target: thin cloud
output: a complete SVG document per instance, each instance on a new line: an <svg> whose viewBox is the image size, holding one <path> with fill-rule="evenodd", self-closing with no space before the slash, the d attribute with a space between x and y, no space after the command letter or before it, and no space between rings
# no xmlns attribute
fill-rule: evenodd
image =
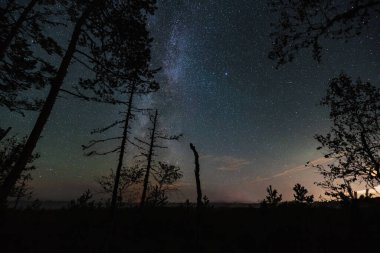
<svg viewBox="0 0 380 253"><path fill-rule="evenodd" d="M206 155L201 157L201 159L212 164L214 166L215 166L216 170L232 172L236 171L240 171L243 168L251 163L250 161L242 158L239 158L231 156L218 156Z"/></svg>
<svg viewBox="0 0 380 253"><path fill-rule="evenodd" d="M305 165L301 165L299 166L285 170L276 174L271 177L272 178L280 177L292 174L297 173L310 169L310 166ZM309 164L314 166L321 165L326 165L330 163L335 159L331 158L320 157L320 158L314 160L309 162Z"/></svg>
<svg viewBox="0 0 380 253"><path fill-rule="evenodd" d="M263 177L259 176L256 177L251 181L256 182L261 182L270 180L281 177L288 176L300 173L307 170L310 170L310 166L302 165L298 165L300 166L290 168L272 175L267 177ZM326 165L332 162L334 160L331 158L320 157L320 158L314 160L309 162L310 165L315 165L313 166L320 165Z"/></svg>

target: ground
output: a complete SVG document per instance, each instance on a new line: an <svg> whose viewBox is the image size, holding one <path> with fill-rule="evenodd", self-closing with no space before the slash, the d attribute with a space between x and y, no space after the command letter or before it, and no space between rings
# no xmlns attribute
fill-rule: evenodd
<svg viewBox="0 0 380 253"><path fill-rule="evenodd" d="M118 212L113 225L110 221L110 212L106 209L93 209L81 208L54 210L7 210L1 214L0 232L1 244L0 252L12 253L17 252L55 252L60 253L93 252L206 252L210 253L237 252L361 252L367 250L375 249L380 239L379 205L350 206L337 208L324 206L314 207L300 205L289 204L274 208L206 208L199 212L193 207L177 207L148 209L141 211L136 208L123 209Z"/></svg>

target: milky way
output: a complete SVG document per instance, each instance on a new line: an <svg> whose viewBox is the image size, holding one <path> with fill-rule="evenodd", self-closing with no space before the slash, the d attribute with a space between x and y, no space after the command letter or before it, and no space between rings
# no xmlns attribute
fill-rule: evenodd
<svg viewBox="0 0 380 253"><path fill-rule="evenodd" d="M177 164L183 169L185 175L179 192L171 197L178 201L194 197L193 158L188 142L194 142L201 155L201 175L205 193L213 201L256 201L264 197L266 185L272 184L282 192L287 199L291 196L291 187L297 182L304 184L315 193L321 192L312 184L318 177L313 171L304 168L306 161L319 159L321 155L315 148L317 144L312 137L317 133L323 133L329 126L326 110L317 105L324 94L329 80L343 71L355 78L360 77L379 86L380 54L380 29L379 20L375 20L366 34L347 43L336 41L324 41L325 53L321 65L312 60L310 52L302 51L293 63L284 66L277 70L267 56L271 43L269 36L270 23L273 19L264 1L238 0L221 1L203 0L159 1L157 14L149 20L153 38L153 66L163 68L157 76L162 88L158 93L140 99L140 106L159 108L162 115L161 125L172 133L183 133L184 137L180 142L171 144L168 150L161 153L160 159ZM89 159L83 156L80 146L90 139L89 133L92 128L101 126L117 117L120 109L76 101L61 99L57 104L38 148L42 155L35 176L34 186L36 194L43 199L69 199L75 197L88 187L94 187L94 178L115 167L115 157ZM35 114L30 114L23 118L2 110L5 119L4 124L15 126L14 132L27 133L35 119ZM134 123L134 133L144 134L148 121L143 117ZM81 71L77 69L65 79L67 83L76 81Z"/></svg>
<svg viewBox="0 0 380 253"><path fill-rule="evenodd" d="M365 46L358 47L357 44L363 44L363 38L358 38L342 46L340 42L328 41L323 43L328 51L320 65L312 60L309 52L302 52L295 62L276 70L273 63L267 57L271 42L268 35L272 18L264 1L169 1L162 4L155 18L158 22L158 33L153 32L157 41L157 61L162 60L163 71L162 84L168 103L162 104L166 111L168 121L182 131L186 136L181 147L175 150L171 157L180 160L188 176L185 180L191 182L191 154L186 146L190 140L198 145L204 156L205 169L204 173L211 192L218 199L238 197L247 200L257 199L264 191L260 178L270 178L282 171L303 167L306 161L317 159L322 155L314 149L317 145L312 136L326 130L329 124L325 110L318 106L320 98L324 95L329 79L344 71L355 77L359 76L376 82L380 63L378 59L380 52L376 49L380 40L379 29L369 29ZM289 175L276 181L282 191L289 192L296 179L317 190L312 184L317 178L313 171L301 171L296 175ZM363 57L370 54L370 60ZM262 184L270 184L270 179Z"/></svg>

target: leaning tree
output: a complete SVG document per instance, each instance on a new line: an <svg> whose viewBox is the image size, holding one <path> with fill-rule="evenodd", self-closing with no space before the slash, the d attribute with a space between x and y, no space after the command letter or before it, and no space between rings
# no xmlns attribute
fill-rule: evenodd
<svg viewBox="0 0 380 253"><path fill-rule="evenodd" d="M140 1L136 0L128 1L95 0L89 1L79 0L81 1L69 1L63 6L71 23L72 31L67 48L64 52L57 71L49 83L50 89L33 129L28 138L17 162L0 188L0 202L4 202L13 186L21 174L27 163L49 118L59 94L65 92L87 100L116 103L116 99L113 97L115 90L125 83L121 79L131 71L137 82L141 76L148 76L152 74L144 69L139 69L141 61L146 65L149 59L151 51L147 50L141 59L133 58L124 63L125 59L119 56L133 52L145 39L142 35L147 30L139 31L145 27L147 15L155 10L155 0ZM74 90L64 89L63 85L70 66L74 61L93 72L92 79L80 79L80 85L76 86ZM130 66L129 72L121 72L117 69L121 63ZM83 95L83 91L92 94L87 96Z"/></svg>
<svg viewBox="0 0 380 253"><path fill-rule="evenodd" d="M26 140L26 137L20 140L15 136L10 136L0 143L0 184L2 183L11 171L15 161L17 160L22 150ZM34 154L29 160L27 165L25 169L20 176L11 190L9 197L14 200L14 207L16 207L20 200L25 197L30 197L31 191L28 185L29 181L32 180L31 171L35 169L35 166L31 164L40 157L39 154Z"/></svg>
<svg viewBox="0 0 380 253"><path fill-rule="evenodd" d="M42 105L43 101L32 95L31 90L35 89L40 90L47 86L49 79L56 73L56 69L45 59L47 55L62 55L62 50L55 40L47 35L44 31L48 27L55 27L56 29L63 25L62 23L55 21L57 16L63 15L60 9L53 6L65 0L31 0L25 5L19 3L19 1L9 1L3 1L0 5L0 26L1 30L0 37L0 106L5 107L12 111L16 111L22 114L24 110L38 110Z"/></svg>
<svg viewBox="0 0 380 253"><path fill-rule="evenodd" d="M4 129L0 127L0 141L4 139L10 131L11 129L11 127L9 127L6 129Z"/></svg>

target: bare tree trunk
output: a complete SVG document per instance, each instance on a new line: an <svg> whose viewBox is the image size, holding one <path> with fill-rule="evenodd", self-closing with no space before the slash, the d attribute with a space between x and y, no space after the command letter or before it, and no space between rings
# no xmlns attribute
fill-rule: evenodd
<svg viewBox="0 0 380 253"><path fill-rule="evenodd" d="M81 29L91 11L91 7L82 13L82 15L77 22L74 28L68 48L62 60L58 71L51 83L51 87L48 95L32 131L28 138L28 139L18 160L13 168L5 179L3 185L0 186L0 204L5 203L9 194L28 162L47 122L55 103L67 72L69 66L73 56L81 33Z"/></svg>
<svg viewBox="0 0 380 253"><path fill-rule="evenodd" d="M111 204L111 215L113 219L114 217L117 206L118 191L120 179L121 170L123 166L123 162L124 158L126 144L128 135L129 121L131 117L132 113L132 111L133 99L135 94L136 84L133 84L129 98L127 111L125 121L121 146L119 155L118 164L115 177L113 189Z"/></svg>
<svg viewBox="0 0 380 253"><path fill-rule="evenodd" d="M149 181L149 177L151 168L151 164L153 155L155 140L156 129L157 123L158 110L156 110L155 113L155 115L153 123L153 127L151 133L151 138L150 142L149 151L147 159L147 166L144 181L143 186L143 190L140 203L140 208L143 208L145 204L147 189Z"/></svg>
<svg viewBox="0 0 380 253"><path fill-rule="evenodd" d="M4 139L11 129L11 127L9 127L5 130L2 130L1 128L0 135L0 142L3 138Z"/></svg>
<svg viewBox="0 0 380 253"><path fill-rule="evenodd" d="M31 11L37 3L40 0L31 0L28 5L27 5L17 21L13 26L5 40L2 43L1 41L0 52L0 59L3 59L6 51L9 47L11 43L19 31L23 23L24 23L28 16Z"/></svg>
<svg viewBox="0 0 380 253"><path fill-rule="evenodd" d="M195 146L191 143L190 142L190 147L192 150L194 154L195 160L195 176L196 180L197 198L197 208L200 208L202 205L202 195L200 179L200 174L199 157L198 153L196 150Z"/></svg>

